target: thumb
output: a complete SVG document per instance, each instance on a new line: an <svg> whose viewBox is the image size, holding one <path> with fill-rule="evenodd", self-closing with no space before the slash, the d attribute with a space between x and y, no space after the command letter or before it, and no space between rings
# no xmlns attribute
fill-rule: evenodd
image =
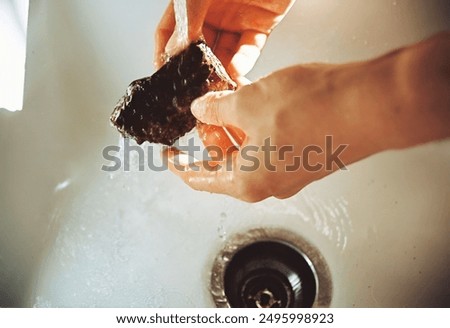
<svg viewBox="0 0 450 328"><path fill-rule="evenodd" d="M238 120L237 119L235 104L235 91L224 91L210 92L192 102L191 107L192 114L200 121L203 123L219 126L227 126L231 125L237 127Z"/></svg>

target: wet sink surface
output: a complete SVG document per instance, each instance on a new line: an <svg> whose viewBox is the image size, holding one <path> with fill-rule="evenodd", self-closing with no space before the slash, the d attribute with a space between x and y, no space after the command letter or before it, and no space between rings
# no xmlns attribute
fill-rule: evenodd
<svg viewBox="0 0 450 328"><path fill-rule="evenodd" d="M446 141L374 156L311 185L294 197L283 201L272 199L256 204L247 204L223 196L194 192L168 172L138 171L135 162L130 172L103 172L102 148L121 144L117 132L109 126L108 116L130 81L152 73L153 31L166 5L137 0L131 9L127 1L98 1L87 6L82 2L48 0L31 2L30 11L25 109L17 113L0 112L0 146L4 155L0 159L0 206L3 210L0 219L0 306L77 307L214 307L208 288L209 274L216 255L233 234L260 227L281 227L301 236L319 249L329 265L334 289L331 307L448 306L449 247L449 183L450 143ZM354 0L340 1L323 0L314 2L298 1L288 17L273 34L251 77L257 77L293 63L316 61L342 62L373 57L395 47L419 40L449 26L446 1L380 1L370 5ZM279 52L280 47L289 47L289 51ZM158 157L159 149L155 147L151 150Z"/></svg>

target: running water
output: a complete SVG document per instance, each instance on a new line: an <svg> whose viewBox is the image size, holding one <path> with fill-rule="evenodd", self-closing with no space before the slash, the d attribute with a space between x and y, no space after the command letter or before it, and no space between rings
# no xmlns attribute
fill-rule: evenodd
<svg viewBox="0 0 450 328"><path fill-rule="evenodd" d="M174 0L174 8L176 25L175 29L177 37L177 44L182 45L182 49L186 48L189 44L188 33L188 24L187 7L186 0Z"/></svg>
<svg viewBox="0 0 450 328"><path fill-rule="evenodd" d="M174 8L176 25L175 29L177 38L176 40L177 48L180 49L185 49L189 45L188 28L189 30L188 24L187 5L186 0L174 0ZM226 136L237 149L240 149L240 144L232 135L227 128L223 127L224 133L225 131Z"/></svg>

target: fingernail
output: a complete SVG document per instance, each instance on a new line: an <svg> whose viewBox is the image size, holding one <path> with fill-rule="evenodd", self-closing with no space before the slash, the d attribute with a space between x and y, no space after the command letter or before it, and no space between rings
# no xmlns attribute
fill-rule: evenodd
<svg viewBox="0 0 450 328"><path fill-rule="evenodd" d="M203 97L202 97L195 99L191 104L191 110L194 116L199 116L202 112L204 108L205 105L204 104Z"/></svg>

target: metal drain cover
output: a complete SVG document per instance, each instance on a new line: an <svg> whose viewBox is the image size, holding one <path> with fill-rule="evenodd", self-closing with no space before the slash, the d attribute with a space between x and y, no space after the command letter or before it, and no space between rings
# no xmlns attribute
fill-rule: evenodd
<svg viewBox="0 0 450 328"><path fill-rule="evenodd" d="M331 301L331 280L328 268L318 250L313 247L300 237L287 231L276 229L256 229L233 237L215 259L211 279L211 292L217 307L278 308L320 307L328 306Z"/></svg>

